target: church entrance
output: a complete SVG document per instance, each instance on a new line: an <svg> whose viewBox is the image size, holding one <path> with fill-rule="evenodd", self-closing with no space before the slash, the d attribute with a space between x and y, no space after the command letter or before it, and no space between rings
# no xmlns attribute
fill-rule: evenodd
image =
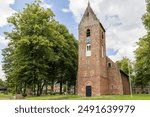
<svg viewBox="0 0 150 117"><path fill-rule="evenodd" d="M86 97L91 97L92 95L92 90L91 86L86 86Z"/></svg>

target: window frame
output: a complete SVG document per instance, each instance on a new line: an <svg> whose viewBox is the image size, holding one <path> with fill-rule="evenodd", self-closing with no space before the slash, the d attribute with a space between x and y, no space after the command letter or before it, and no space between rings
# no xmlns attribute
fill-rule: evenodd
<svg viewBox="0 0 150 117"><path fill-rule="evenodd" d="M112 68L112 63L110 62L107 64L108 68Z"/></svg>
<svg viewBox="0 0 150 117"><path fill-rule="evenodd" d="M87 29L86 32L86 37L90 37L91 36L91 32L90 29Z"/></svg>

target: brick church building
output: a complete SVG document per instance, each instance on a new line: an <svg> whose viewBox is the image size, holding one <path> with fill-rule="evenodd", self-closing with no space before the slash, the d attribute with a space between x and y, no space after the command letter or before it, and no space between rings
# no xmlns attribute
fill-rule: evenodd
<svg viewBox="0 0 150 117"><path fill-rule="evenodd" d="M90 6L89 2L88 5L79 25L79 37L78 66L78 73L77 84L76 89L77 87L77 94L81 96L98 96L102 95L121 94L130 94L130 88L128 75L127 75L117 67L117 66L111 59L106 56L105 30L103 26L100 22Z"/></svg>

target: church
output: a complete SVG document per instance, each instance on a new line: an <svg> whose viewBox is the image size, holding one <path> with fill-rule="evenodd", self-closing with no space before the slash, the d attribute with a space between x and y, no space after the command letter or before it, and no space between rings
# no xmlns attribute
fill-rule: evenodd
<svg viewBox="0 0 150 117"><path fill-rule="evenodd" d="M117 95L130 94L130 86L129 79L128 75L118 68L118 67L106 54L106 44L105 42L106 38L105 34L105 30L103 26L93 11L90 5L90 3L88 3L88 5L78 27L79 35L79 40L78 61L78 70L76 87L76 91L78 95L83 96L90 96L111 95Z"/></svg>

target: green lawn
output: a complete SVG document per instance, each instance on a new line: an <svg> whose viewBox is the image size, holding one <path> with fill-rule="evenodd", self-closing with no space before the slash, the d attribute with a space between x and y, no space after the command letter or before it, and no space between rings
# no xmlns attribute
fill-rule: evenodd
<svg viewBox="0 0 150 117"><path fill-rule="evenodd" d="M150 100L150 94L136 94L138 95L133 95L132 97L129 95L109 95L94 97L83 97L76 95L54 95L40 96L36 97L38 96L27 97L23 99L28 100ZM6 94L8 95L4 94L0 94L0 99L11 99L9 98L13 95L11 94Z"/></svg>
<svg viewBox="0 0 150 117"><path fill-rule="evenodd" d="M10 98L12 95L13 94L6 94L0 93L0 99Z"/></svg>
<svg viewBox="0 0 150 117"><path fill-rule="evenodd" d="M75 95L51 95L47 96L31 97L27 97L24 99L29 100L150 100L150 94L141 94L139 95L133 95L132 97L129 95L109 95L105 96L91 97L82 97Z"/></svg>

